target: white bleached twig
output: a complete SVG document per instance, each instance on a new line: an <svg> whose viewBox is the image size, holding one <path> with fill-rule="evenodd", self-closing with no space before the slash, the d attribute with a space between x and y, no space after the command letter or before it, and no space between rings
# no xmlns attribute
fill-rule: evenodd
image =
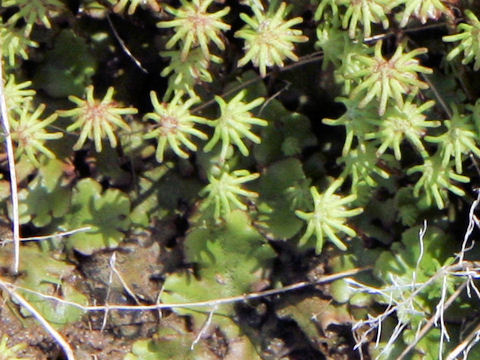
<svg viewBox="0 0 480 360"><path fill-rule="evenodd" d="M20 258L20 233L19 218L18 195L14 153L8 117L8 111L5 97L3 79L3 68L2 55L0 52L0 111L1 123L5 138L5 143L7 154L10 179L11 198L12 206L13 237L14 245L14 253L13 272L18 274Z"/></svg>
<svg viewBox="0 0 480 360"><path fill-rule="evenodd" d="M0 287L4 289L10 296L12 298L16 300L21 306L29 311L32 315L41 325L54 339L60 346L64 352L68 360L75 360L74 354L72 349L60 333L57 332L52 326L28 301L15 291L15 289L9 284L5 282L0 279Z"/></svg>

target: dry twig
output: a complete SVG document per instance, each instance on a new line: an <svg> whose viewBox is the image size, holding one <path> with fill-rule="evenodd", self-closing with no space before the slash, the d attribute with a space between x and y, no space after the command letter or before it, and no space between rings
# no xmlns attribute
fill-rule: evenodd
<svg viewBox="0 0 480 360"><path fill-rule="evenodd" d="M0 108L1 122L5 138L5 143L7 154L9 170L11 194L12 208L13 233L14 249L14 253L13 272L18 274L20 258L20 234L19 217L18 198L18 194L14 155L13 144L11 136L8 115L8 111L4 91L2 54L0 52Z"/></svg>
<svg viewBox="0 0 480 360"><path fill-rule="evenodd" d="M130 311L149 311L163 309L212 307L255 299L288 292L315 285L329 283L344 278L350 277L365 271L370 270L370 267L357 268L334 274L320 277L317 281L313 282L304 281L300 282L280 288L250 293L242 295L203 301L184 303L174 303L168 304L162 303L158 303L150 305L118 305L114 304L104 305L84 305L62 299L56 296L48 295L10 283L0 278L0 282L7 285L16 290L24 291L41 297L45 299L51 300L78 308L86 312L93 311L121 310Z"/></svg>
<svg viewBox="0 0 480 360"><path fill-rule="evenodd" d="M15 291L15 287L11 284L7 283L0 279L0 287L4 289L10 296L10 297L14 299L23 307L29 311L32 315L42 326L54 339L60 346L64 352L68 360L75 360L74 354L72 349L60 333L56 331L44 317L24 298L19 294Z"/></svg>

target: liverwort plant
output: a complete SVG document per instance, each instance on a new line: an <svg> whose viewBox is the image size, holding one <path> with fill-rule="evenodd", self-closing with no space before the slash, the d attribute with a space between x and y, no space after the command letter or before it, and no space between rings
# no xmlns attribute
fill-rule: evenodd
<svg viewBox="0 0 480 360"><path fill-rule="evenodd" d="M170 51L162 52L161 55L170 58L170 64L161 71L161 76L168 77L168 88L164 95L163 99L169 99L173 93L182 91L192 98L196 97L194 86L199 83L204 82L212 82L213 80L212 76L209 71L210 62L216 63L218 64L222 62L221 58L211 54L210 59L205 58L201 48L194 48L189 54L187 58L182 60L181 52L175 51Z"/></svg>
<svg viewBox="0 0 480 360"><path fill-rule="evenodd" d="M358 84L349 95L354 98L365 92L365 95L359 104L359 107L363 107L375 98L379 101L378 113L382 116L385 112L389 99L395 100L396 104L402 106L403 104L403 95L407 94L412 95L417 94L419 90L429 88L426 83L418 79L417 73L431 74L432 70L421 65L416 57L423 54L427 53L427 48L420 48L404 53L405 43L399 44L393 56L389 59L385 59L382 54L382 41L378 41L375 46L375 52L373 57L367 56L359 56L358 60L363 64L363 68L351 74L350 77L356 80Z"/></svg>
<svg viewBox="0 0 480 360"><path fill-rule="evenodd" d="M364 43L352 41L350 38L345 44L343 51L338 56L340 61L340 65L336 67L334 73L336 82L342 85L342 93L347 96L351 96L352 89L357 84L357 80L352 75L364 69L364 65L360 59L363 56L370 58L373 53L373 48L365 45ZM378 115L378 110L376 112Z"/></svg>
<svg viewBox="0 0 480 360"><path fill-rule="evenodd" d="M344 126L346 133L345 141L343 146L342 155L345 156L350 152L355 141L361 144L366 141L366 135L374 131L374 121L378 116L376 107L372 104L370 104L362 108L358 106L359 102L358 99L351 99L342 97L338 97L335 101L343 103L346 108L345 114L336 119L325 118L321 121L327 125L336 126Z"/></svg>
<svg viewBox="0 0 480 360"><path fill-rule="evenodd" d="M30 47L38 47L38 43L25 36L25 30L21 28L17 28L14 24L4 24L0 19L0 39L3 39L0 42L0 46L3 56L6 56L8 59L8 65L11 67L15 66L16 58L19 57L25 60L29 58L28 51Z"/></svg>
<svg viewBox="0 0 480 360"><path fill-rule="evenodd" d="M364 37L369 37L371 34L371 23L382 23L383 28L387 28L389 23L386 12L388 12L389 8L388 1L384 0L361 0L359 1L341 1L344 5L348 6L342 20L342 26L345 30L348 26L349 31L348 32L350 37L354 38L357 25L359 21L363 23L363 32Z"/></svg>
<svg viewBox="0 0 480 360"><path fill-rule="evenodd" d="M44 104L40 104L32 113L27 106L22 108L21 112L9 117L12 139L17 143L16 156L20 157L21 155L25 154L34 165L38 166L39 162L37 158L37 153L42 153L50 158L55 158L55 155L45 146L44 142L47 140L59 139L64 135L60 132L50 133L45 130L46 127L56 120L57 116L56 114L52 114L45 119L39 119L46 107Z"/></svg>
<svg viewBox="0 0 480 360"><path fill-rule="evenodd" d="M366 139L375 139L381 144L377 151L378 157L382 154L389 148L393 148L396 160L401 160L401 153L400 146L404 139L408 139L411 144L423 155L427 155L425 149L422 143L422 137L426 134L427 128L440 126L440 121L427 121L424 112L434 106L434 100L427 101L419 106L412 102L413 98L408 98L403 104L390 107L385 114L382 119L377 119L373 122L378 125L378 130L366 135Z"/></svg>
<svg viewBox="0 0 480 360"><path fill-rule="evenodd" d="M134 14L138 5L142 5L146 4L147 5L154 11L159 11L160 7L156 0L118 0L115 5L113 9L115 12L120 13L124 11L127 7L128 6L127 14L130 15Z"/></svg>
<svg viewBox="0 0 480 360"><path fill-rule="evenodd" d="M375 187L378 184L374 177L381 177L386 179L390 176L385 170L378 166L378 158L375 147L371 143L361 144L355 149L350 151L339 160L340 163L344 164L344 169L339 178L346 178L349 174L351 177L351 187L353 193L358 193L358 185L364 183L371 187Z"/></svg>
<svg viewBox="0 0 480 360"><path fill-rule="evenodd" d="M314 234L316 238L316 244L315 249L317 254L321 253L325 240L325 236L341 250L347 250L346 246L338 236L337 233L342 232L350 236L355 236L356 232L351 228L346 225L347 218L356 216L364 211L360 208L349 209L345 206L356 199L356 195L352 194L344 197L335 193L338 188L341 184L341 181L334 181L327 189L324 193L320 194L314 185L310 189L315 209L311 212L305 212L300 210L294 211L298 217L307 222L307 228L305 233L300 240L300 245L304 245Z"/></svg>
<svg viewBox="0 0 480 360"><path fill-rule="evenodd" d="M322 69L326 69L329 63L337 66L341 65L345 51L345 49L351 41L347 34L332 22L333 23L326 21L317 27L316 35L318 39L315 44L315 48L320 48L323 52Z"/></svg>
<svg viewBox="0 0 480 360"><path fill-rule="evenodd" d="M119 104L113 100L114 88L110 86L101 102L94 98L94 87L91 85L86 88L86 99L82 99L75 96L69 96L69 100L77 104L77 107L69 110L58 111L58 114L63 117L70 117L75 119L74 123L67 127L66 131L72 131L81 128L81 132L78 140L74 146L74 150L80 149L84 144L87 138L94 140L96 152L102 152L102 139L107 137L112 147L116 147L117 143L114 130L118 127L129 131L129 125L122 119L122 115L137 114L137 109L130 107L125 108L118 106Z"/></svg>
<svg viewBox="0 0 480 360"><path fill-rule="evenodd" d="M11 16L8 21L11 24L16 24L21 18L26 22L25 33L28 36L31 32L35 24L39 23L43 24L47 28L51 29L50 17L57 12L64 10L65 6L62 1L58 0L2 0L2 7L8 7L13 6L18 8L18 11Z"/></svg>
<svg viewBox="0 0 480 360"><path fill-rule="evenodd" d="M182 91L176 93L172 100L167 103L160 103L155 92L151 90L150 95L154 111L146 114L143 118L155 121L159 125L145 135L145 139L155 138L159 140L156 151L156 158L158 162L163 162L165 151L168 145L174 151L176 155L182 158L188 158L189 154L181 148L182 145L192 151L196 151L197 147L189 138L193 136L206 140L207 136L202 132L194 127L197 123L206 123L205 119L191 114L189 108L199 100L196 98L191 98L184 102L181 100L183 93Z"/></svg>
<svg viewBox="0 0 480 360"><path fill-rule="evenodd" d="M398 3L403 3L405 7L400 24L401 28L407 25L411 17L414 17L420 20L423 25L429 19L436 19L440 18L443 14L448 16L452 16L452 11L445 5L445 1L439 0L400 0L394 5L398 5Z"/></svg>
<svg viewBox="0 0 480 360"><path fill-rule="evenodd" d="M9 75L8 80L4 86L4 91L7 108L10 111L16 112L20 112L26 107L28 107L32 100L34 95L36 94L35 90L29 88L33 82L28 81L17 83L14 75Z"/></svg>
<svg viewBox="0 0 480 360"><path fill-rule="evenodd" d="M214 209L214 218L217 222L221 218L231 213L231 211L236 209L247 210L247 206L242 202L241 198L254 199L258 197L258 193L247 190L242 187L243 184L254 180L258 178L261 175L257 173L251 173L247 170L236 170L230 173L225 169L221 171L219 177L212 174L208 175L209 184L198 194L201 196L207 196L202 205L202 209L205 209L213 205Z"/></svg>
<svg viewBox="0 0 480 360"><path fill-rule="evenodd" d="M432 143L437 143L440 149L442 156L442 165L447 166L453 156L455 163L455 169L457 173L463 173L462 162L464 155L472 152L478 157L480 157L480 150L477 146L478 138L478 134L474 126L471 115L464 115L459 113L458 108L455 104L451 104L453 112L451 120L445 120L444 124L447 129L446 132L436 137L432 136L425 137L425 140Z"/></svg>
<svg viewBox="0 0 480 360"><path fill-rule="evenodd" d="M305 42L309 39L302 34L302 30L292 29L290 28L301 23L302 19L298 17L285 21L284 18L288 12L286 3L282 3L274 13L272 7L265 13L259 8L253 5L252 10L254 14L253 18L244 13L240 13L240 17L246 24L243 28L235 33L235 37L237 37L245 40L244 50L247 52L239 61L237 66L242 67L251 61L253 65L259 68L261 76L265 78L267 68L275 65L283 67L286 57L296 62L298 58L294 53L294 43Z"/></svg>
<svg viewBox="0 0 480 360"><path fill-rule="evenodd" d="M215 127L215 131L213 136L209 142L205 146L204 151L208 152L221 140L222 144L220 158L225 160L230 145L233 144L238 148L243 156L247 156L250 152L242 139L244 137L259 145L261 139L250 130L253 125L263 126L267 126L267 121L253 116L250 111L264 102L264 98L258 98L248 103L242 101L247 91L241 91L227 103L219 96L214 97L219 106L221 114L219 118L206 124Z"/></svg>
<svg viewBox="0 0 480 360"><path fill-rule="evenodd" d="M454 35L444 36L442 41L449 42L461 41L458 45L448 53L447 58L449 61L456 57L463 52L462 64L468 64L474 60L474 70L476 71L480 69L480 22L473 12L466 10L465 14L467 18L467 23L460 23L457 27L459 33Z"/></svg>
<svg viewBox="0 0 480 360"><path fill-rule="evenodd" d="M207 12L207 8L212 4L213 0L193 0L191 1L181 0L181 7L177 9L165 5L165 10L174 16L174 20L158 22L158 27L163 28L175 28L175 34L166 44L167 49L171 48L178 42L182 42L181 59L185 60L193 47L199 46L202 50L203 55L208 59L211 55L208 47L210 42L214 42L220 50L224 50L225 46L223 41L220 37L222 31L226 31L230 29L230 25L224 23L220 19L229 13L230 8L226 7L221 10L214 13Z"/></svg>
<svg viewBox="0 0 480 360"><path fill-rule="evenodd" d="M455 173L453 169L451 169L450 164L444 165L442 156L437 153L435 155L425 159L423 164L414 166L407 171L407 174L419 173L420 177L414 187L414 194L417 198L422 193L425 195L426 203L430 206L433 200L439 209L443 209L445 206L445 202L447 195L447 190L459 196L464 196L465 192L454 183L454 181L464 183L468 183L470 179L468 177Z"/></svg>
<svg viewBox="0 0 480 360"><path fill-rule="evenodd" d="M321 0L319 5L316 10L314 17L316 20L320 20L325 13L325 8L329 7L334 18L339 17L339 6L346 7L345 12L340 16L343 29L348 29L348 34L351 38L355 38L355 33L359 22L363 24L363 33L364 37L369 37L371 34L371 25L377 23L381 23L383 28L387 28L389 24L387 15L391 8L391 2L384 0L357 0L353 1L347 0Z"/></svg>
<svg viewBox="0 0 480 360"><path fill-rule="evenodd" d="M333 17L337 17L338 15L338 7L337 0L320 0L320 2L316 10L314 15L314 19L318 21L318 20L322 19L323 16L327 7L327 5L330 9L333 16Z"/></svg>

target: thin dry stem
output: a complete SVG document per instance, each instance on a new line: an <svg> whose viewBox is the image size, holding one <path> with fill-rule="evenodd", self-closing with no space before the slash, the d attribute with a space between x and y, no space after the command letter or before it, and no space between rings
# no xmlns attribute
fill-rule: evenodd
<svg viewBox="0 0 480 360"><path fill-rule="evenodd" d="M54 339L60 346L64 352L68 360L75 360L74 354L72 349L60 333L58 333L42 315L24 298L19 294L15 290L14 286L0 279L0 287L4 289L10 296L10 297L14 299L23 307L29 311L32 315L42 326Z"/></svg>
<svg viewBox="0 0 480 360"><path fill-rule="evenodd" d="M418 257L415 270L412 277L412 287L416 284L416 280L417 272L420 268L420 264L423 257L424 251L424 239L427 229L427 221L425 220L422 228L420 229L419 234L420 253Z"/></svg>
<svg viewBox="0 0 480 360"><path fill-rule="evenodd" d="M439 316L438 310L427 322L422 328L412 343L408 345L396 360L401 360L405 358L405 357L418 343L428 332L436 322ZM449 307L455 300L465 288L467 286L467 282L464 282L445 302L443 307L443 311L449 308Z"/></svg>
<svg viewBox="0 0 480 360"><path fill-rule="evenodd" d="M117 277L123 287L130 297L132 297L137 304L141 304L138 298L134 293L129 287L125 280L123 278L120 272L117 270L115 265L116 261L116 252L114 252L111 257L109 263L110 267L113 272Z"/></svg>
<svg viewBox="0 0 480 360"><path fill-rule="evenodd" d="M8 111L5 97L3 79L3 57L0 52L0 108L1 122L5 137L5 143L7 154L9 170L11 195L12 209L14 252L13 273L18 273L20 260L20 234L19 217L18 194L13 144L11 136L8 115Z"/></svg>
<svg viewBox="0 0 480 360"><path fill-rule="evenodd" d="M217 309L216 305L209 313L209 314L204 324L198 334L194 340L191 345L190 350L193 350L197 343L202 339L203 335L207 332L212 320L214 313Z"/></svg>
<svg viewBox="0 0 480 360"><path fill-rule="evenodd" d="M438 322L440 322L440 327L441 331L439 349L439 360L443 360L443 352L444 340L450 341L450 337L446 328L444 318L445 310L445 300L447 292L447 276L444 276L442 283L442 293L441 298L436 308L436 316L435 325L438 326ZM466 286L468 283L466 281ZM460 294L458 293L457 297Z"/></svg>
<svg viewBox="0 0 480 360"><path fill-rule="evenodd" d="M101 328L102 332L105 328L107 323L108 317L109 307L108 307L111 288L111 287L113 280L113 275L114 273L112 265L112 258L114 263L115 259L115 253L114 251L110 260L110 269L108 281L107 285L107 289L105 297L106 310L105 310Z"/></svg>
<svg viewBox="0 0 480 360"><path fill-rule="evenodd" d="M236 296L211 300L186 303L178 303L168 304L160 303L149 305L121 305L117 304L97 305L83 305L78 303L65 300L55 296L48 295L10 283L0 278L1 283L6 284L14 289L23 291L37 295L45 299L51 300L78 308L86 312L91 311L121 310L130 311L149 311L163 309L212 307L255 299L287 292L310 286L327 283L344 278L353 276L357 274L372 269L368 267L363 268L358 268L330 275L323 276L315 282L300 282L280 288L257 292Z"/></svg>
<svg viewBox="0 0 480 360"><path fill-rule="evenodd" d="M464 257L465 253L467 250L467 244L470 237L473 231L474 227L477 222L477 221L476 217L474 213L476 209L480 202L480 190L477 189L477 198L472 204L469 211L469 223L466 231L464 237L461 250L458 256L458 262L459 264L463 262Z"/></svg>
<svg viewBox="0 0 480 360"><path fill-rule="evenodd" d="M126 54L136 65L140 70L146 74L148 74L148 72L143 66L139 60L134 56L128 48L123 40L119 35L115 27L114 26L110 17L107 12L106 17L108 21L110 28L111 28L114 35L120 45L122 49Z"/></svg>
<svg viewBox="0 0 480 360"><path fill-rule="evenodd" d="M477 343L479 340L480 324L478 324L461 343L453 349L447 357L446 360L453 360L458 359L458 358L462 352L467 352L471 345Z"/></svg>
<svg viewBox="0 0 480 360"><path fill-rule="evenodd" d="M57 237L63 237L75 234L77 233L89 231L91 228L90 226L87 226L79 228L73 230L62 232L52 234L43 236L25 237L20 237L20 242L40 241L47 240ZM1 240L0 243L2 246L15 241L8 239L4 239L6 240Z"/></svg>

